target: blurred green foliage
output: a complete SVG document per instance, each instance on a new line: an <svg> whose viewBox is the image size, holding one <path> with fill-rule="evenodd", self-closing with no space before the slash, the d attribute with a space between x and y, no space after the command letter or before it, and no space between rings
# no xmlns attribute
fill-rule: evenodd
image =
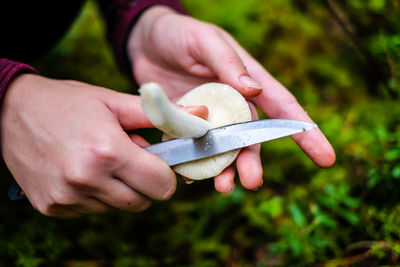
<svg viewBox="0 0 400 267"><path fill-rule="evenodd" d="M1 188L0 266L226 266L306 266L319 264L329 266L375 266L387 264L399 264L400 244L400 106L398 101L400 90L400 0L323 0L313 1L291 0L232 0L204 1L185 0L184 4L194 17L214 23L226 29L280 81L293 93L333 144L337 154L337 163L332 169L317 168L289 138L262 144L262 160L264 168L264 186L255 192L246 191L238 184L230 196L214 192L212 180L187 185L179 181L177 192L170 202L154 203L150 209L140 214L120 212L65 221L42 216L25 204L10 203L6 198L6 189L12 178L2 179ZM119 73L104 37L104 25L94 2L88 2L65 38L36 65L42 74L58 78L76 79L131 93L134 86Z"/></svg>

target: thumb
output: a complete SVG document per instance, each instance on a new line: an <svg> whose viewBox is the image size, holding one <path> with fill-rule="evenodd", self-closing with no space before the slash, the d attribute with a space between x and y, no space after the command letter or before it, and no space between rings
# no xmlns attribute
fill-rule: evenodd
<svg viewBox="0 0 400 267"><path fill-rule="evenodd" d="M131 130L143 128L154 128L153 124L150 122L141 106L141 98L138 96L127 94L122 93L112 92L112 96L108 95L104 101L106 105L116 117L121 126L125 130ZM209 112L207 107L203 105L183 107L184 106L177 105L177 107L182 109L191 114L197 116L206 120L208 116Z"/></svg>
<svg viewBox="0 0 400 267"><path fill-rule="evenodd" d="M204 62L205 65L212 69L219 79L222 82L230 85L240 92L244 97L252 97L261 94L262 88L258 83L254 81L248 73L242 60L237 52L224 37L224 32L214 32L213 37L207 38L207 42L200 40L199 41L199 53L197 56L200 62ZM210 40L212 40L212 45L210 45Z"/></svg>
<svg viewBox="0 0 400 267"><path fill-rule="evenodd" d="M139 96L124 93L112 92L103 99L103 101L106 105L116 117L119 123L124 130L131 130L143 128L155 128L145 114L141 106L141 101Z"/></svg>

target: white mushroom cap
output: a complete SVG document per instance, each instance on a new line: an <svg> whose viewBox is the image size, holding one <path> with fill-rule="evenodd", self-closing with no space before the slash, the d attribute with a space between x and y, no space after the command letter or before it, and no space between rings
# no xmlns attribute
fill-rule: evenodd
<svg viewBox="0 0 400 267"><path fill-rule="evenodd" d="M207 83L194 88L177 101L177 103L184 106L201 105L205 105L209 110L208 121L212 126L214 128L230 124L248 121L251 121L251 113L248 104L243 96L239 92L228 85L220 83ZM194 180L199 180L213 177L219 174L227 167L234 162L240 151L239 149L203 159L177 165L172 169L180 174Z"/></svg>
<svg viewBox="0 0 400 267"><path fill-rule="evenodd" d="M165 95L161 97L159 89L153 89L157 87L161 89L157 84L152 83L143 85L140 90L142 98L142 105L146 114L153 124L167 134L174 137L187 137L190 129L190 137L199 137L205 134L209 128L214 128L230 124L248 121L251 121L251 113L248 105L245 99L241 94L231 87L225 84L217 83L209 83L198 86L183 96L177 103L184 106L205 105L209 109L208 126L202 125L204 120L180 110L170 103ZM199 180L213 177L219 174L235 160L240 150L236 150L203 159L177 165L173 167L174 171L184 176L194 180ZM185 113L185 116L175 112L177 111Z"/></svg>

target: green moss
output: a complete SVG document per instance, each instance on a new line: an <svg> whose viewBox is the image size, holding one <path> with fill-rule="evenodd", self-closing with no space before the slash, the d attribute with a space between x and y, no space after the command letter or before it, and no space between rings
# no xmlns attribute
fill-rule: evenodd
<svg viewBox="0 0 400 267"><path fill-rule="evenodd" d="M238 182L233 193L226 196L215 193L211 179L187 185L180 181L176 195L168 202L156 203L147 211L137 214L121 212L64 221L41 216L26 204L10 203L6 198L6 190L12 179L4 172L1 187L0 266L216 266L227 265L250 266L292 265L307 266L326 263L327 266L343 266L351 260L358 259L354 265L398 264L400 229L400 194L400 107L398 103L400 68L400 50L398 33L400 28L399 1L296 1L292 0L210 1L184 0L185 4L193 16L218 24L230 32L275 76L295 95L334 146L337 156L337 164L331 169L320 169L311 162L289 137L262 145L262 162L264 169L264 185L256 192L244 190ZM93 1L88 1L77 20L63 40L36 65L42 74L61 79L76 79L130 93L134 87L118 70L104 35L104 24ZM335 2L334 10L341 16L340 24L336 21L327 2ZM368 252L368 257L351 257Z"/></svg>

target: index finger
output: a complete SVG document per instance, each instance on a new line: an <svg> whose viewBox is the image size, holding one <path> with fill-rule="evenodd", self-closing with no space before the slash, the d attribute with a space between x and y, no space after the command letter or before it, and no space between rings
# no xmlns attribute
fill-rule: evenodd
<svg viewBox="0 0 400 267"><path fill-rule="evenodd" d="M246 66L248 72L255 81L260 84L263 89L261 94L251 99L265 114L271 118L291 119L309 122L313 122L308 115L290 92L267 72L261 64L259 63L250 55L229 35L225 37L237 51L243 62ZM314 129L291 137L313 161L317 165L324 168L331 167L334 163L336 159L335 153L331 145L319 128Z"/></svg>
<svg viewBox="0 0 400 267"><path fill-rule="evenodd" d="M252 75L264 88L263 92L253 100L260 109L269 117L274 118L290 119L308 122L313 122L291 93L270 75L266 70L262 71L257 68ZM318 166L327 168L332 166L336 159L335 153L331 145L319 128L315 128L315 129L292 136L293 139L301 148Z"/></svg>

